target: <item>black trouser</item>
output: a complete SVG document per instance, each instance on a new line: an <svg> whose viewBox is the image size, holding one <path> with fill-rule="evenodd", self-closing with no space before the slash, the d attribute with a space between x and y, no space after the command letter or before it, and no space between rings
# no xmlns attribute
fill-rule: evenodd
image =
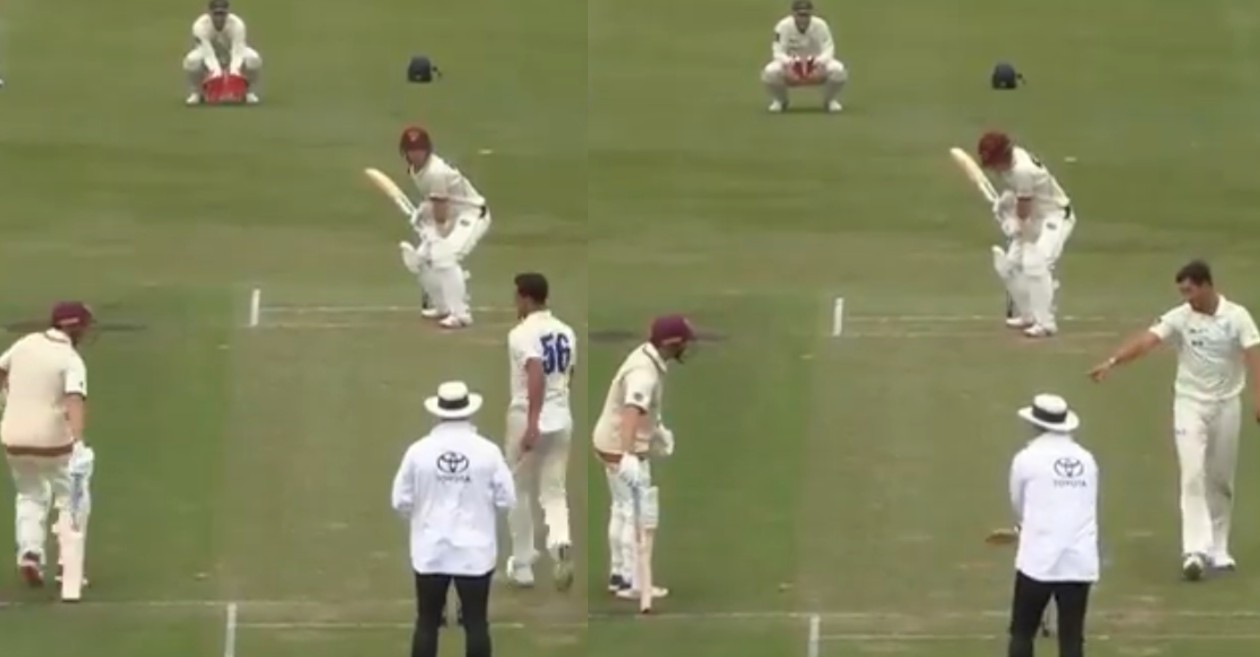
<svg viewBox="0 0 1260 657"><path fill-rule="evenodd" d="M1050 599L1054 598L1058 612L1059 657L1084 657L1084 625L1091 585L1087 582L1038 582L1017 571L1012 606L1008 657L1034 657L1034 641Z"/></svg>
<svg viewBox="0 0 1260 657"><path fill-rule="evenodd" d="M438 633L443 622L448 590L453 583L459 597L461 620L465 632L467 657L492 657L488 618L488 605L493 571L481 576L457 576L438 574L416 574L417 616L412 645L412 657L436 657L438 648Z"/></svg>

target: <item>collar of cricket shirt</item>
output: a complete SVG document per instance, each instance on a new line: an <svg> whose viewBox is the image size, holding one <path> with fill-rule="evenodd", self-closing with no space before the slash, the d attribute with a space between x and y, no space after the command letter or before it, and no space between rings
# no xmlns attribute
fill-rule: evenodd
<svg viewBox="0 0 1260 657"><path fill-rule="evenodd" d="M448 435L476 433L476 428L473 423L466 419L460 419L458 420L441 420L431 428L430 434L435 436L442 435Z"/></svg>
<svg viewBox="0 0 1260 657"><path fill-rule="evenodd" d="M668 368L657 347L649 342L643 345L642 348L645 353L653 363L660 373L666 372Z"/></svg>
<svg viewBox="0 0 1260 657"><path fill-rule="evenodd" d="M45 337L53 341L58 342L71 343L71 338L63 331L56 328L49 328L44 333Z"/></svg>

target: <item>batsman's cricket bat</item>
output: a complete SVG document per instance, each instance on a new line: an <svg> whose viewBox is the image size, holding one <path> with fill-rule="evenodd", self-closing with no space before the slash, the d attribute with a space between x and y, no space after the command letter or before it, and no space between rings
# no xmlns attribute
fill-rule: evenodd
<svg viewBox="0 0 1260 657"><path fill-rule="evenodd" d="M995 188L982 169L966 151L958 147L952 147L949 152L952 159L968 178L978 189L989 204L993 203L997 200L998 196Z"/></svg>
<svg viewBox="0 0 1260 657"><path fill-rule="evenodd" d="M654 598L657 592L654 582L652 565L655 533L659 518L658 488L635 486L633 491L636 534L636 571L634 584L638 587L640 614L652 614Z"/></svg>
<svg viewBox="0 0 1260 657"><path fill-rule="evenodd" d="M61 579L61 601L66 602L79 602L82 597L82 591L84 580L85 547L86 539L85 533L74 526L68 518L64 523L59 534L60 556L62 568Z"/></svg>
<svg viewBox="0 0 1260 657"><path fill-rule="evenodd" d="M70 496L67 506L58 513L59 560L61 567L61 599L65 602L77 602L81 600L85 579L86 534L91 505L89 482L94 466L94 451L80 442L71 457L69 465L71 484Z"/></svg>
<svg viewBox="0 0 1260 657"><path fill-rule="evenodd" d="M409 220L416 212L416 207L402 190L389 176L377 169L369 167L364 170L365 175L374 186L388 197Z"/></svg>

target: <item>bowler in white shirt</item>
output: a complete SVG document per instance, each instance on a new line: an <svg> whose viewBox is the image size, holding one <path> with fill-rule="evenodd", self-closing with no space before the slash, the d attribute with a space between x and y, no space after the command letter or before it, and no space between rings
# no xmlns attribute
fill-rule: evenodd
<svg viewBox="0 0 1260 657"><path fill-rule="evenodd" d="M511 472L498 445L480 435L469 420L480 408L484 400L461 382L442 383L436 395L425 400L425 409L440 420L430 433L410 446L393 481L391 503L394 510L410 523L410 552L417 597L417 614L411 657L436 657L448 590L453 583L460 600L461 620L466 636L466 657L492 657L488 620L488 604L492 577L497 561L497 512L511 509L516 501Z"/></svg>
<svg viewBox="0 0 1260 657"><path fill-rule="evenodd" d="M1034 657L1034 641L1051 597L1055 600L1059 619L1058 638L1061 657L1083 657L1085 615L1092 585L1098 581L1100 567L1097 518L1099 471L1093 455L1074 440L1072 433L1079 427L1079 418L1058 395L1038 394L1031 405L1020 409L1017 414L1033 429L1034 437L1014 458L1010 470L1009 493L1016 521L1018 544L1008 657Z"/></svg>
<svg viewBox="0 0 1260 657"><path fill-rule="evenodd" d="M1218 571L1233 571L1237 565L1229 549L1234 493L1234 485L1242 411L1241 396L1250 377L1255 416L1260 422L1260 332L1250 312L1243 306L1225 298L1215 289L1211 267L1200 259L1183 266L1174 277L1184 303L1165 313L1148 329L1129 339L1109 358L1089 373L1095 381L1103 381L1114 367L1137 359L1167 341L1179 353L1173 401L1174 434L1180 470L1182 529L1182 572L1187 581L1199 581L1209 567Z"/></svg>
<svg viewBox="0 0 1260 657"><path fill-rule="evenodd" d="M573 423L570 401L570 383L577 361L577 337L572 328L554 315L548 307L549 281L540 273L522 273L515 277L515 303L520 321L508 334L511 398L507 415L506 454L514 468L518 504L509 515L513 553L507 564L507 575L513 584L527 588L534 585L533 565L537 557L533 496L536 490L546 527L545 544L554 567L553 582L558 590L567 591L573 583L574 572L567 491L567 478Z"/></svg>

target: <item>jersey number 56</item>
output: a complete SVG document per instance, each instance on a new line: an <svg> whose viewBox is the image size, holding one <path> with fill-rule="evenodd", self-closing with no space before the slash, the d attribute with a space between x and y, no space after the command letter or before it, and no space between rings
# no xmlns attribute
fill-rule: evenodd
<svg viewBox="0 0 1260 657"><path fill-rule="evenodd" d="M543 370L545 375L551 375L557 373L565 373L569 371L572 360L572 346L567 335L561 334L546 334L541 339L543 354Z"/></svg>

